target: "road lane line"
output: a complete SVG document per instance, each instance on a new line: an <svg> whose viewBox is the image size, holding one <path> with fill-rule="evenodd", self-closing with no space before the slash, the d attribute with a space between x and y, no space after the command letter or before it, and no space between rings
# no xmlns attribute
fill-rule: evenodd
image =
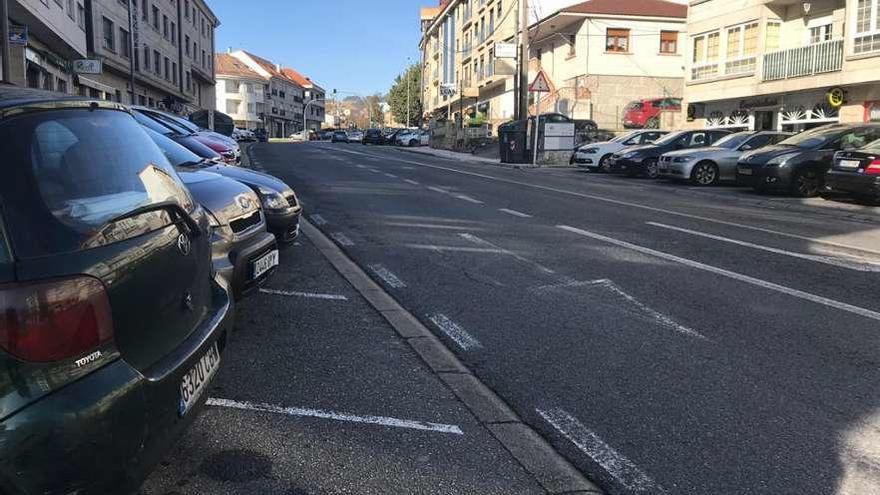
<svg viewBox="0 0 880 495"><path fill-rule="evenodd" d="M875 320L880 322L880 313L870 310L795 289L702 263L655 250L577 228L559 224L557 227L566 231L625 248L701 270L709 272L802 299Z"/></svg>
<svg viewBox="0 0 880 495"><path fill-rule="evenodd" d="M266 294L293 297L298 297L329 300L349 300L345 295L329 294L315 293L295 291L281 290L276 289L260 288L259 292Z"/></svg>
<svg viewBox="0 0 880 495"><path fill-rule="evenodd" d="M419 244L405 244L405 247L413 249L431 250L441 252L449 251L452 252L480 253L503 254L509 254L509 251L503 249L489 248L478 248L472 247L450 246L429 245Z"/></svg>
<svg viewBox="0 0 880 495"><path fill-rule="evenodd" d="M404 182L408 183L412 185L420 185L420 183L414 180L408 179L404 179Z"/></svg>
<svg viewBox="0 0 880 495"><path fill-rule="evenodd" d="M389 270L381 264L372 264L367 267L372 271L388 285L393 288L402 288L407 287L405 283Z"/></svg>
<svg viewBox="0 0 880 495"><path fill-rule="evenodd" d="M522 218L532 218L532 215L514 210L505 208L500 208L499 211L510 215Z"/></svg>
<svg viewBox="0 0 880 495"><path fill-rule="evenodd" d="M286 407L263 403L256 403L245 401L240 401L218 398L209 398L205 404L211 406L260 412L265 412L290 416L319 418L339 421L379 425L389 427L410 429L452 434L464 435L459 426L453 425L369 415L360 415L315 409L295 407Z"/></svg>
<svg viewBox="0 0 880 495"><path fill-rule="evenodd" d="M508 254L519 261L534 267L540 271L547 274L555 274L555 271L548 268L540 264L522 256L512 251L504 250L506 254ZM496 249L503 249L496 245L475 235L468 233L460 233L459 236L474 243L490 247Z"/></svg>
<svg viewBox="0 0 880 495"><path fill-rule="evenodd" d="M321 226L326 225L328 222L319 214L311 214L309 218L311 219L314 224Z"/></svg>
<svg viewBox="0 0 880 495"><path fill-rule="evenodd" d="M445 190L438 187L430 186L428 186L427 189L432 191L444 194L448 194L448 191Z"/></svg>
<svg viewBox="0 0 880 495"><path fill-rule="evenodd" d="M597 434L590 430L579 421L561 408L556 408L549 410L536 409L537 413L564 437L571 442L582 452L599 465L610 475L622 485L632 492L654 494L667 492L631 461L615 450L600 438Z"/></svg>
<svg viewBox="0 0 880 495"><path fill-rule="evenodd" d="M485 204L481 201L466 195L456 195L453 197L475 204L481 204L479 205Z"/></svg>
<svg viewBox="0 0 880 495"><path fill-rule="evenodd" d="M479 341L472 336L459 325L443 314L430 315L428 319L432 322L442 331L464 350L469 350L482 347Z"/></svg>
<svg viewBox="0 0 880 495"><path fill-rule="evenodd" d="M384 173L385 176L391 178L398 178L398 176L394 174L390 173Z"/></svg>
<svg viewBox="0 0 880 495"><path fill-rule="evenodd" d="M593 194L582 193L553 187L545 186L492 176L484 174L435 165L428 164L399 158L387 157L387 159L427 168L431 168L500 182L522 186L545 191L569 195L634 208L723 225L808 241L819 244L880 256L880 251L852 245L818 239L811 237L760 227L706 217L672 210L619 200ZM340 150L348 153L359 154L363 153L347 150Z"/></svg>
<svg viewBox="0 0 880 495"><path fill-rule="evenodd" d="M367 167L365 165L359 164L354 165L358 168L362 169L366 169Z"/></svg>
<svg viewBox="0 0 880 495"><path fill-rule="evenodd" d="M838 259L829 256L809 255L761 245L688 229L655 222L646 222L645 224L657 227L729 243L773 253L849 269L864 272L880 272L880 264L871 263Z"/></svg>
<svg viewBox="0 0 880 495"><path fill-rule="evenodd" d="M459 225L447 225L431 224L421 223L399 222L386 222L385 225L396 227L419 228L433 229L460 230L466 229L471 230L486 230L482 228L475 228Z"/></svg>
<svg viewBox="0 0 880 495"><path fill-rule="evenodd" d="M379 174L383 172L373 168L368 168L367 170L373 173Z"/></svg>
<svg viewBox="0 0 880 495"><path fill-rule="evenodd" d="M334 232L329 235L338 242L337 243L343 246L350 247L356 244L350 239L342 232Z"/></svg>

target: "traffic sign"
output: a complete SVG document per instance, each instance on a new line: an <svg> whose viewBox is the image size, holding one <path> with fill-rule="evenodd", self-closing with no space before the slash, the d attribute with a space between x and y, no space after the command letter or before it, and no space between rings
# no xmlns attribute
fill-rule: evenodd
<svg viewBox="0 0 880 495"><path fill-rule="evenodd" d="M542 69L538 74L534 80L529 86L529 92L549 92L551 91L549 82L547 76Z"/></svg>

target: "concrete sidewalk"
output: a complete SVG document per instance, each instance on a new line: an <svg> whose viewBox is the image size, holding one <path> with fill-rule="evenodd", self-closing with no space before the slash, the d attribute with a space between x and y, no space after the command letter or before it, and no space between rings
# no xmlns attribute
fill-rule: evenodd
<svg viewBox="0 0 880 495"><path fill-rule="evenodd" d="M402 151L437 157L446 159L462 161L467 161L492 164L498 166L513 168L522 168L526 165L501 163L500 159L480 157L471 154L427 147L413 147L411 148L394 148Z"/></svg>

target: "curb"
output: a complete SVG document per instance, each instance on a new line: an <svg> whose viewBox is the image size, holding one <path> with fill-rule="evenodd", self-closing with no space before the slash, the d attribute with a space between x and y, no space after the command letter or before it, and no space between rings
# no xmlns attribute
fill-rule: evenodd
<svg viewBox="0 0 880 495"><path fill-rule="evenodd" d="M509 406L467 368L433 333L375 282L329 238L305 218L301 218L301 229L321 253L350 284L381 314L397 333L471 412L482 426L502 445L548 494L557 495L576 493L580 494L604 495L603 491L590 481L533 429L523 422Z"/></svg>
<svg viewBox="0 0 880 495"><path fill-rule="evenodd" d="M499 162L478 160L470 155L462 153L461 161L466 161L470 163L493 166L512 169L525 169L538 168L527 165L513 164ZM392 149L402 152L425 156L450 160L456 160L456 158L417 151L405 148L395 148Z"/></svg>

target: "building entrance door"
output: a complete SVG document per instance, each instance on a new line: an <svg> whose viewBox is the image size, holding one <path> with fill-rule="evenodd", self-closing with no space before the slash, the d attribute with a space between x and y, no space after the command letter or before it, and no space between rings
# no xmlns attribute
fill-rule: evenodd
<svg viewBox="0 0 880 495"><path fill-rule="evenodd" d="M769 111L755 111L754 113L755 131L769 131L776 130L774 123L775 112Z"/></svg>

